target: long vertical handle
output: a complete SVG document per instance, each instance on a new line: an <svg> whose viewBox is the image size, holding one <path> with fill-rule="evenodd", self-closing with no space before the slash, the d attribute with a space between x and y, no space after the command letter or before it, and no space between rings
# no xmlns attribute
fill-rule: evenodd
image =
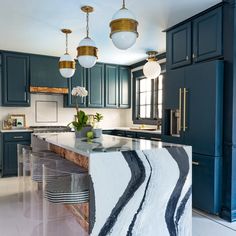
<svg viewBox="0 0 236 236"><path fill-rule="evenodd" d="M186 88L184 88L183 91L184 91L183 94L183 98L184 102L183 107L183 131L186 131L187 128L186 123L186 93L188 92Z"/></svg>
<svg viewBox="0 0 236 236"><path fill-rule="evenodd" d="M179 88L179 130L180 132L182 127L181 126L182 109L182 88Z"/></svg>

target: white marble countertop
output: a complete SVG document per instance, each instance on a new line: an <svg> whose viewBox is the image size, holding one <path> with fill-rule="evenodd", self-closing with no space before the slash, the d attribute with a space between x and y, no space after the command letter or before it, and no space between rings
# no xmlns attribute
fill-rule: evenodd
<svg viewBox="0 0 236 236"><path fill-rule="evenodd" d="M114 136L110 135L104 135L100 138L96 138L91 140L87 140L87 138L77 139L76 140L75 135L72 131L68 133L35 133L34 136L38 137L38 138L47 142L74 152L83 155L88 156L92 153L116 152L132 150L146 150L157 149L165 147L181 147L184 145L180 145L148 140L142 139L135 139L123 137Z"/></svg>
<svg viewBox="0 0 236 236"><path fill-rule="evenodd" d="M0 132L4 133L19 132L33 132L33 130L31 129L26 129L28 128L24 129L13 129L7 130L1 129Z"/></svg>

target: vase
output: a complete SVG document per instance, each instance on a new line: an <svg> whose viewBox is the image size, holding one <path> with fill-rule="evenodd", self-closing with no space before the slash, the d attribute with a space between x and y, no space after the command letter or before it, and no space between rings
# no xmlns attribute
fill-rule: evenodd
<svg viewBox="0 0 236 236"><path fill-rule="evenodd" d="M87 137L87 132L91 131L92 130L92 126L87 126L83 127L80 131L75 130L75 134L76 138L83 138Z"/></svg>
<svg viewBox="0 0 236 236"><path fill-rule="evenodd" d="M98 128L95 128L91 131L93 131L94 137L95 138L97 138L101 137L102 133L102 129Z"/></svg>

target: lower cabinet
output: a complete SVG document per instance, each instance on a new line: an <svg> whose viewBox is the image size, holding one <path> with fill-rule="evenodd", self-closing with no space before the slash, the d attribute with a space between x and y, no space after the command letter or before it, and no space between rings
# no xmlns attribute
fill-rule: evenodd
<svg viewBox="0 0 236 236"><path fill-rule="evenodd" d="M205 156L203 155L193 154L193 162L192 169L193 173L192 180L192 193L193 207L199 209L203 210L207 212L215 214L219 213L220 209L221 201L221 190L220 186L222 174L222 157Z"/></svg>
<svg viewBox="0 0 236 236"><path fill-rule="evenodd" d="M12 132L10 133L4 133L3 132L1 141L2 143L2 170L2 175L3 177L10 176L17 176L17 144L30 145L31 141L31 134L27 132Z"/></svg>

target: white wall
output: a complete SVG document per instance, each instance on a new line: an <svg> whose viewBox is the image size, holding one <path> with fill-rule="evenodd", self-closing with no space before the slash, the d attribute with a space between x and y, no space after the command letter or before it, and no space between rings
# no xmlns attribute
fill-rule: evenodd
<svg viewBox="0 0 236 236"><path fill-rule="evenodd" d="M57 125L66 125L72 120L75 113L75 108L63 108L63 95L53 95L35 94L31 94L31 107L4 107L0 106L0 120L6 119L9 114L26 114L26 122L27 126L35 126L52 125L56 126ZM101 123L101 127L106 128L118 127L131 126L132 124L132 114L131 109L90 109L80 108L88 114L94 114L97 112L101 113L104 117L104 119ZM58 122L54 123L36 123L35 105L36 101L57 101L58 105ZM50 113L50 110L45 112L45 116L48 116L47 112Z"/></svg>

